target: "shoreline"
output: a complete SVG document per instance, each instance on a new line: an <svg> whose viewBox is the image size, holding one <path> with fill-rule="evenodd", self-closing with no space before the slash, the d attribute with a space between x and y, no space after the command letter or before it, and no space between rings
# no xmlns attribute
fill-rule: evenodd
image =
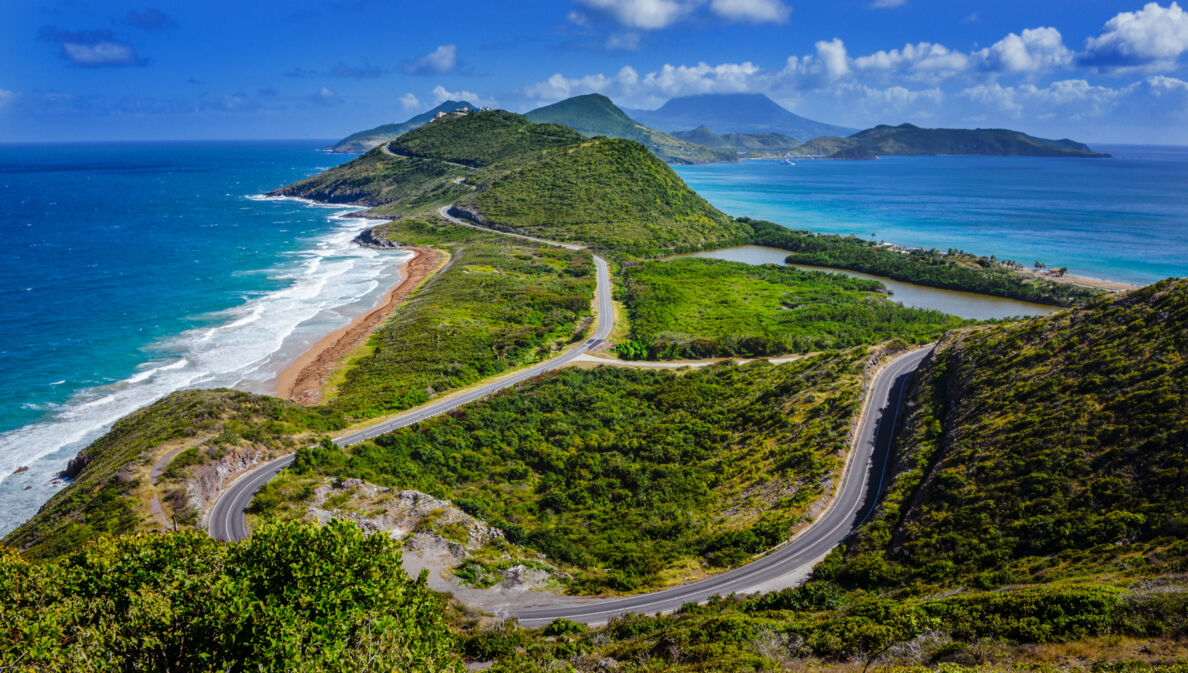
<svg viewBox="0 0 1188 673"><path fill-rule="evenodd" d="M387 294L381 303L341 328L323 337L277 375L275 390L275 396L306 406L320 404L322 390L347 355L362 345L379 326L383 324L391 313L437 266L440 256L429 248L404 248L414 255L400 263L400 280Z"/></svg>

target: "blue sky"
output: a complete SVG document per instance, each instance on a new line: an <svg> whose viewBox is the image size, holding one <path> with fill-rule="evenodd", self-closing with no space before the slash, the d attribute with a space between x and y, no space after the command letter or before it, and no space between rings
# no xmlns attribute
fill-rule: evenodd
<svg viewBox="0 0 1188 673"><path fill-rule="evenodd" d="M40 2L6 2L0 9L0 142L138 139L335 138L376 124L403 120L449 97L520 111L580 93L603 92L624 107L654 108L673 96L709 92L760 91L807 118L855 127L908 121L928 126L995 126L1089 141L1188 144L1188 11L1170 0L1149 3L1096 0L837 0L829 3L780 0L423 0L374 0L129 3L44 0Z"/></svg>

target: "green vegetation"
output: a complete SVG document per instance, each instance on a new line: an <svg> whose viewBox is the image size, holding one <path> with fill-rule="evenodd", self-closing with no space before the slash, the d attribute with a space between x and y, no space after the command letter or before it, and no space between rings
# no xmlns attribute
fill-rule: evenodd
<svg viewBox="0 0 1188 673"><path fill-rule="evenodd" d="M602 136L632 140L641 143L665 163L692 164L737 160L737 156L731 151L722 151L723 148L711 148L649 128L631 119L608 98L598 93L573 97L529 112L525 116L534 122L559 124L572 128L587 136Z"/></svg>
<svg viewBox="0 0 1188 673"><path fill-rule="evenodd" d="M779 133L731 133L717 134L703 125L690 131L674 132L673 135L677 138L708 147L735 153L745 153L755 155L781 154L799 148L801 143L792 137Z"/></svg>
<svg viewBox="0 0 1188 673"><path fill-rule="evenodd" d="M369 352L352 362L330 405L356 418L380 415L416 406L445 391L467 385L518 366L542 360L582 336L589 322L596 274L589 253L547 246L445 223L439 217L406 218L381 228L384 235L408 245L431 246L447 249L452 257L448 267L408 300L371 336Z"/></svg>
<svg viewBox="0 0 1188 673"><path fill-rule="evenodd" d="M788 263L830 267L865 272L907 282L939 288L971 292L1057 306L1071 306L1101 294L1100 291L1022 274L1020 265L1004 260L974 256L958 250L949 250L946 254L936 250L895 250L852 236L839 236L787 229L771 222L740 218L754 230L753 243L789 250Z"/></svg>
<svg viewBox="0 0 1188 673"><path fill-rule="evenodd" d="M585 242L596 248L645 257L664 252L728 245L745 240L751 230L719 212L687 187L672 170L637 143L614 139L597 139L545 154L542 160L495 181L488 190L477 192L472 203L493 224L553 240Z"/></svg>
<svg viewBox="0 0 1188 673"><path fill-rule="evenodd" d="M537 153L543 150L571 145L582 140L583 136L569 128L554 124L534 124L524 116L500 110L455 116L431 123L409 132L389 143L388 148L394 154L448 162L473 167L484 167L515 157Z"/></svg>
<svg viewBox="0 0 1188 673"><path fill-rule="evenodd" d="M4 538L3 544L21 548L28 557L56 557L75 550L98 535L130 533L151 523L134 492L147 480L147 466L152 450L169 442L184 442L211 447L293 451L300 436L331 431L346 425L340 415L328 409L307 409L293 403L274 398L227 390L180 391L119 420L110 431L87 447L72 462L68 471L73 480L70 486L54 495L30 520Z"/></svg>
<svg viewBox="0 0 1188 673"><path fill-rule="evenodd" d="M545 553L550 561L573 567L573 591L635 591L682 579L686 568L728 568L780 543L813 503L820 498L846 452L850 424L858 409L863 368L869 356L863 349L814 357L778 366L760 362L741 367L726 365L683 373L615 368L558 371L460 410L344 450L325 445L299 451L294 470L361 479L380 485L419 490L452 502L504 531L511 542Z"/></svg>
<svg viewBox="0 0 1188 673"><path fill-rule="evenodd" d="M402 123L385 124L371 129L357 132L329 146L321 149L337 153L361 153L369 151L407 132L434 120L438 113L448 113L464 109L477 111L479 107L463 101L446 100L431 110L414 116Z"/></svg>
<svg viewBox="0 0 1188 673"><path fill-rule="evenodd" d="M1013 326L958 334L945 340L925 368L914 396L914 410L901 437L895 478L879 515L863 532L857 552L840 576L865 585L891 585L908 582L998 584L1103 574L1154 575L1188 571L1188 387L1188 280L1170 280L1118 297L1102 298L1077 309Z"/></svg>
<svg viewBox="0 0 1188 673"><path fill-rule="evenodd" d="M365 216L396 217L421 213L450 203L477 209L479 221L493 227L518 230L556 240L582 242L621 255L644 255L733 244L747 240L751 228L726 217L690 190L670 168L636 142L603 138L588 140L574 130L553 124L534 124L524 117L498 110L447 117L409 132L387 145L396 157L379 148L347 163L272 193L279 195L372 206Z"/></svg>
<svg viewBox="0 0 1188 673"><path fill-rule="evenodd" d="M440 601L426 587L424 579L412 580L402 572L397 543L385 535L367 536L355 525L333 522L321 527L289 523L264 526L247 542L230 545L219 544L201 533L145 534L117 539L104 538L55 563L33 565L9 550L0 550L0 669L30 671L351 671L371 670L458 673L464 670L453 649L454 641L444 623Z"/></svg>
<svg viewBox="0 0 1188 673"><path fill-rule="evenodd" d="M684 258L667 261L655 261L624 267L619 290L631 319L631 339L617 348L620 356L631 359L670 359L787 354L876 343L897 338L919 343L931 340L947 329L964 324L963 320L937 312L907 308L886 299L879 282L820 272L808 272L791 267L763 266L701 258Z"/></svg>
<svg viewBox="0 0 1188 673"><path fill-rule="evenodd" d="M467 174L467 169L434 160L389 155L378 148L360 157L322 173L274 191L271 195L307 198L324 202L373 206L388 204L387 214L394 215L418 212L449 203L471 192L470 188L456 181Z"/></svg>
<svg viewBox="0 0 1188 673"><path fill-rule="evenodd" d="M846 137L826 136L807 142L798 149L799 153L846 158L846 152L861 149L876 155L891 156L979 155L1057 157L1108 157L1109 155L1094 152L1086 145L1069 140L1048 140L1005 129L925 129L906 123L898 126L880 125Z"/></svg>
<svg viewBox="0 0 1188 673"><path fill-rule="evenodd" d="M1102 673L1117 671L1184 673L1184 647L1175 640L1188 635L1188 592L1156 593L1091 584L1056 587L1034 587L1002 592L973 592L944 597L891 599L863 591L846 592L831 582L819 581L753 598L712 599L707 605L687 605L674 616L634 615L613 619L607 627L590 632L550 626L532 632L510 629L470 629L462 643L463 653L496 659L495 673L534 673L562 669L567 662L580 670L598 670L601 662L619 662L613 670L631 673L662 671L667 673L802 670L940 672L1066 670Z"/></svg>

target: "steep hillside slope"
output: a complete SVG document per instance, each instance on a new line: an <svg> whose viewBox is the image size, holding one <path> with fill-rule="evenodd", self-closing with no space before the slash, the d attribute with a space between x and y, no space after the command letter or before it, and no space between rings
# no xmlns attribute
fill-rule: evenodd
<svg viewBox="0 0 1188 673"><path fill-rule="evenodd" d="M854 130L801 117L780 106L764 94L703 94L673 98L656 110L625 110L631 117L645 124L668 132L685 131L704 125L720 133L780 133L801 141L827 135L849 135Z"/></svg>
<svg viewBox="0 0 1188 673"><path fill-rule="evenodd" d="M541 160L497 179L486 189L478 191L470 201L488 223L555 240L587 242L595 247L639 256L745 240L751 229L721 213L685 185L675 173L640 144L625 140L602 138L546 153Z"/></svg>
<svg viewBox="0 0 1188 673"><path fill-rule="evenodd" d="M1015 131L1003 129L924 129L908 123L897 126L880 125L846 137L821 137L806 143L798 149L798 153L847 158L844 152L861 148L869 152L856 155L863 159L871 154L885 156L984 155L993 156L1081 157L1097 158L1109 156L1094 152L1086 145L1069 140L1048 140L1034 137Z"/></svg>
<svg viewBox="0 0 1188 673"><path fill-rule="evenodd" d="M364 153L409 131L419 127L435 119L439 113L448 113L464 109L478 111L479 107L463 101L448 100L428 111L414 116L404 122L383 125L354 133L339 141L321 149L336 153Z"/></svg>
<svg viewBox="0 0 1188 673"><path fill-rule="evenodd" d="M570 98L529 112L525 115L534 122L560 124L574 129L588 136L603 136L633 140L644 145L665 163L694 164L735 160L736 156L732 152L708 148L645 126L631 119L608 98L599 94L590 94Z"/></svg>
<svg viewBox="0 0 1188 673"><path fill-rule="evenodd" d="M1169 280L1117 297L1101 298L1074 310L1012 326L961 332L943 341L922 372L911 402L913 411L901 438L896 477L879 519L860 539L863 555L850 563L855 575L887 581L950 581L1014 582L1083 574L1154 574L1188 569L1188 353L1188 280Z"/></svg>

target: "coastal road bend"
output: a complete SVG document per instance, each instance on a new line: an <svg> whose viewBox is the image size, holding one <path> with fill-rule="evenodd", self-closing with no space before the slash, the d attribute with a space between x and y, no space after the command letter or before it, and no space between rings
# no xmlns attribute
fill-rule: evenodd
<svg viewBox="0 0 1188 673"><path fill-rule="evenodd" d="M822 557L847 538L873 511L884 488L894 430L900 419L906 387L912 375L931 350L927 347L898 356L883 368L871 383L845 470L831 504L814 522L776 550L746 565L702 580L656 592L577 605L517 610L511 607L507 612L528 627L542 626L558 618L592 624L601 624L613 617L627 613L651 614L678 610L683 604L701 602L716 594L751 593L764 585L789 575L803 575Z"/></svg>
<svg viewBox="0 0 1188 673"><path fill-rule="evenodd" d="M439 415L568 364L579 356L604 343L609 337L613 328L614 313L608 264L603 258L593 254L596 270L596 290L597 324L592 335L560 355L500 379L422 407L333 440L339 446L349 446ZM247 524L245 512L252 499L260 489L293 461L295 454L288 454L257 467L236 478L216 500L207 519L208 532L214 538L227 541L235 541L247 538L250 534ZM461 225L571 249L581 249L580 246L556 243L487 229L466 223L443 213L445 217Z"/></svg>
<svg viewBox="0 0 1188 673"><path fill-rule="evenodd" d="M875 375L868 390L845 469L829 506L808 526L776 550L744 566L705 579L653 593L574 604L519 609L510 604L504 614L517 617L524 626L539 626L561 618L597 625L621 614L671 612L686 603L703 601L716 594L751 593L789 576L803 576L818 560L843 541L870 515L882 494L894 431L899 421L907 382L931 350L930 346L897 356ZM441 414L565 365L609 339L613 324L609 271L606 261L596 255L598 323L593 335L563 354L512 375L333 440L340 446L349 446ZM244 512L259 489L293 461L292 453L257 467L235 480L216 501L207 520L211 537L229 541L242 540L250 535ZM443 207L442 216L459 225L573 249L582 248L489 229L454 218Z"/></svg>

